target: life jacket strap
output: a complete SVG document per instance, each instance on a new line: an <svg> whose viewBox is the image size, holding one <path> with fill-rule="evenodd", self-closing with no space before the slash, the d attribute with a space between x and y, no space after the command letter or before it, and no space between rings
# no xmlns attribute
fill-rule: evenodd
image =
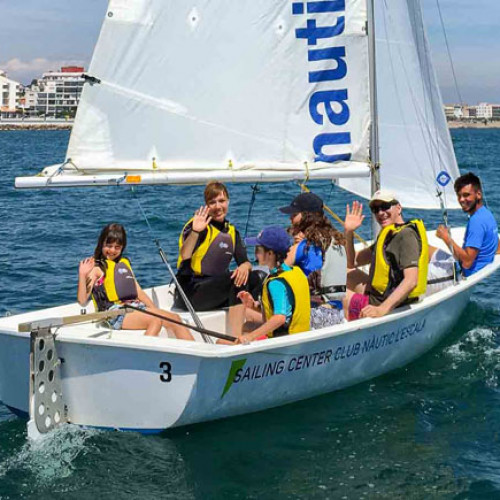
<svg viewBox="0 0 500 500"><path fill-rule="evenodd" d="M323 287L319 290L321 294L340 293L345 293L347 289L348 288L344 285L339 285L335 286Z"/></svg>
<svg viewBox="0 0 500 500"><path fill-rule="evenodd" d="M443 283L448 281L452 281L454 280L454 276L447 276L445 277L437 278L429 280L427 282L428 285L438 284Z"/></svg>

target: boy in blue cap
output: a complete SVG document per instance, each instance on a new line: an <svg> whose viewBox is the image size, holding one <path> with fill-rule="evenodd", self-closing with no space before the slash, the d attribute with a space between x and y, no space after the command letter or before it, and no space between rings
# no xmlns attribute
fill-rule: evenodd
<svg viewBox="0 0 500 500"><path fill-rule="evenodd" d="M303 272L297 267L290 267L284 263L290 244L289 236L284 228L276 226L266 227L256 238L248 238L246 241L248 245L258 245L263 248L262 263L268 266L271 271L263 286L262 304L254 300L250 293L243 291L237 295L245 306L245 319L261 325L256 330L239 336L235 343L246 343L259 339L303 332L310 330L310 299L308 282Z"/></svg>

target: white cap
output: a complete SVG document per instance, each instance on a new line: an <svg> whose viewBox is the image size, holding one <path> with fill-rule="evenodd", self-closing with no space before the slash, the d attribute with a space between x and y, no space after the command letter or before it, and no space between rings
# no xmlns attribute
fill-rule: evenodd
<svg viewBox="0 0 500 500"><path fill-rule="evenodd" d="M371 198L369 204L370 208L374 201L390 202L394 202L398 203L397 199L393 192L388 190L381 189L381 190L376 191Z"/></svg>

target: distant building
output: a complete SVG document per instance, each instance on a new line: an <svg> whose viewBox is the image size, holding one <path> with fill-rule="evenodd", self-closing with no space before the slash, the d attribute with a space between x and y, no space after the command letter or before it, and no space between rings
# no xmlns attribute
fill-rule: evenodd
<svg viewBox="0 0 500 500"><path fill-rule="evenodd" d="M452 105L445 105L444 108L445 115L447 119L452 119L454 116L454 106Z"/></svg>
<svg viewBox="0 0 500 500"><path fill-rule="evenodd" d="M454 104L452 105L445 105L444 107L445 115L447 119L447 120L451 120L460 119L464 118L467 113L467 106L466 106Z"/></svg>
<svg viewBox="0 0 500 500"><path fill-rule="evenodd" d="M72 118L75 116L85 81L82 76L85 68L76 66L62 67L60 72L51 71L44 73L42 77L26 93L26 104L34 105L34 109L36 114L48 117L61 118Z"/></svg>
<svg viewBox="0 0 500 500"><path fill-rule="evenodd" d="M492 118L492 105L487 103L481 103L476 107L477 111L477 115L476 115L478 119L482 119L491 120Z"/></svg>
<svg viewBox="0 0 500 500"><path fill-rule="evenodd" d="M0 118L5 119L13 118L17 119L29 117L56 118L74 118L79 103L85 80L82 76L85 68L78 66L67 66L58 71L50 71L43 74L42 78L34 80L31 85L25 87L19 83L7 78L6 74L0 70Z"/></svg>
<svg viewBox="0 0 500 500"><path fill-rule="evenodd" d="M0 70L0 113L2 117L8 117L16 114L22 89L22 85L20 83L8 78L5 72Z"/></svg>

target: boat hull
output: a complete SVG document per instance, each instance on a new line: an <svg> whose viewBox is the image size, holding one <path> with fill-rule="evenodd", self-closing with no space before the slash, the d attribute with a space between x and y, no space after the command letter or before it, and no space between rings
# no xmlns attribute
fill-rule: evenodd
<svg viewBox="0 0 500 500"><path fill-rule="evenodd" d="M381 375L408 364L438 344L449 333L469 301L470 292L465 291L444 303L416 314L410 314L398 320L310 342L253 353L248 356L238 356L225 360L211 360L200 365L196 390L179 419L175 422L176 426L253 412L305 399L345 388Z"/></svg>
<svg viewBox="0 0 500 500"><path fill-rule="evenodd" d="M405 365L435 346L448 334L469 300L472 287L459 287L460 291L427 307L408 308L380 320L362 320L348 324L342 330L337 327L252 344L248 346L230 347L194 354L159 348L106 344L89 341L85 342L61 336L57 339L58 356L62 358L61 373L62 385L69 421L78 425L155 432L174 427L258 411L341 389L378 376ZM29 335L0 333L0 395L6 405L21 412L28 412L29 390Z"/></svg>

